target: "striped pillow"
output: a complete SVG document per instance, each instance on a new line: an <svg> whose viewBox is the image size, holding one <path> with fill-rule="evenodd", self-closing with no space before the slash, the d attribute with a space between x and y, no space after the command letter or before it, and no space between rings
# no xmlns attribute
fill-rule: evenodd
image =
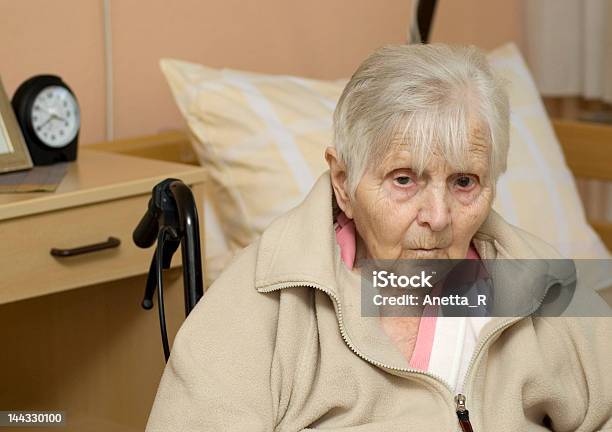
<svg viewBox="0 0 612 432"><path fill-rule="evenodd" d="M324 157L324 148L331 144L332 113L347 80L323 81L290 76L258 74L227 69L213 69L200 65L172 59L162 59L160 63L181 112L187 121L195 149L202 165L207 167L210 176L206 219L208 273L212 279L219 273L232 252L249 244L273 219L301 202L317 178L327 167ZM587 223L573 178L564 161L561 150L530 74L517 48L509 44L490 53L489 58L494 69L510 82L509 90L512 115L511 141L507 173L500 178L495 208L509 221L535 234L555 246L565 256L576 258L610 257L604 245ZM215 235L213 223L220 223L222 235Z"/></svg>
<svg viewBox="0 0 612 432"><path fill-rule="evenodd" d="M513 44L507 44L491 52L488 57L492 67L497 73L507 80L511 111L510 143L507 172L499 179L494 207L507 221L536 235L551 244L564 256L570 258L609 258L610 255L605 246L587 222L574 179L565 162L561 148L531 75L517 47Z"/></svg>

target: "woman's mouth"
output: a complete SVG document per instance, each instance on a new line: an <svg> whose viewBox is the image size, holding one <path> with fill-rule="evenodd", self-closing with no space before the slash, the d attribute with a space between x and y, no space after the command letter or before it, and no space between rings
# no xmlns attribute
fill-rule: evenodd
<svg viewBox="0 0 612 432"><path fill-rule="evenodd" d="M422 258L442 258L444 254L443 255L444 248L413 248L408 250L408 257L411 258L421 259Z"/></svg>

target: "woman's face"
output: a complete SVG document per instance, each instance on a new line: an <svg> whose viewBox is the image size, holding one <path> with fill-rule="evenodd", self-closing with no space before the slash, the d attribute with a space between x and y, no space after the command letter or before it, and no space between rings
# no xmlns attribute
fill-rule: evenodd
<svg viewBox="0 0 612 432"><path fill-rule="evenodd" d="M413 161L408 145L396 145L381 163L367 169L356 190L354 200L347 197L344 203L339 203L349 218L353 219L360 237L358 247L366 258L385 259L458 259L465 258L471 239L490 212L493 196L493 186L488 178L490 144L480 129L472 129L470 136L470 153L468 167L464 172L459 172L448 165L440 154L434 153L421 176L412 170Z"/></svg>

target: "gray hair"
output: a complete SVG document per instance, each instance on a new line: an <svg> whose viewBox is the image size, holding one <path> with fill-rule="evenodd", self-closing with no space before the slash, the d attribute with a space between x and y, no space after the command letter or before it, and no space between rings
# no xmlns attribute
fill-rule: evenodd
<svg viewBox="0 0 612 432"><path fill-rule="evenodd" d="M483 125L491 144L489 174L494 183L505 170L509 141L509 105L504 82L493 73L484 54L474 46L450 46L442 44L386 45L372 53L358 68L345 87L336 107L333 118L334 144L339 157L346 165L348 173L347 186L352 197L367 167L380 161L399 137L400 142L409 144L415 163L412 169L421 175L433 151L438 150L454 169L464 170L468 156L470 127L475 119Z"/></svg>

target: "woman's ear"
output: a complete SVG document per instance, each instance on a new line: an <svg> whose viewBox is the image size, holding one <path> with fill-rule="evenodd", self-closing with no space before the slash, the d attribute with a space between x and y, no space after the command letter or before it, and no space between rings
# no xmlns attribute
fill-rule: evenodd
<svg viewBox="0 0 612 432"><path fill-rule="evenodd" d="M353 212L352 205L348 191L348 174L344 163L338 156L335 148L330 146L325 149L325 157L330 169L331 182L338 205L349 219L353 219Z"/></svg>

